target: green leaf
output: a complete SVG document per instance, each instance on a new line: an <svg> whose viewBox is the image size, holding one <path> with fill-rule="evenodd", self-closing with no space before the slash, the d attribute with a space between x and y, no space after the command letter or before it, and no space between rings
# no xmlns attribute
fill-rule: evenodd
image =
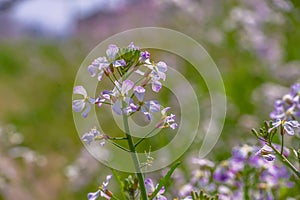
<svg viewBox="0 0 300 200"><path fill-rule="evenodd" d="M155 190L152 194L150 198L149 199L149 200L153 200L156 196L162 187L166 185L168 180L169 180L171 176L175 170L181 163L182 162L177 162L179 163L174 164L168 172L165 177L160 180L159 184Z"/></svg>

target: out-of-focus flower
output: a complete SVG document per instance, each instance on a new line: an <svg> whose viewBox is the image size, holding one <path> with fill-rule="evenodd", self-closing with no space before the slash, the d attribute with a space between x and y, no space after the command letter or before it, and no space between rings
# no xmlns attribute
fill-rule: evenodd
<svg viewBox="0 0 300 200"><path fill-rule="evenodd" d="M79 94L83 96L83 98L81 99L73 100L72 105L73 110L76 112L82 112L82 116L85 118L86 118L88 114L91 109L91 105L89 104L93 104L95 103L95 99L92 98L87 96L87 93L84 87L82 86L75 86L74 89L74 94Z"/></svg>
<svg viewBox="0 0 300 200"><path fill-rule="evenodd" d="M294 120L295 117L299 117L300 115L300 84L298 83L296 83L292 85L289 93L283 96L282 99L277 100L274 104L274 110L270 113L270 117L275 120L284 120L289 121Z"/></svg>
<svg viewBox="0 0 300 200"><path fill-rule="evenodd" d="M155 188L154 186L154 184L152 180L153 179L148 178L145 181L145 185L148 196L150 197L157 187L158 186L157 184ZM162 187L155 197L154 199L157 200L166 200L168 199L164 196L163 195L165 191L164 187Z"/></svg>
<svg viewBox="0 0 300 200"><path fill-rule="evenodd" d="M108 200L110 200L112 195L110 191L107 188L108 185L110 180L112 177L112 175L108 175L106 178L106 182L105 180L103 183L96 192L88 193L87 197L88 199L89 200L96 200L99 196L103 197Z"/></svg>

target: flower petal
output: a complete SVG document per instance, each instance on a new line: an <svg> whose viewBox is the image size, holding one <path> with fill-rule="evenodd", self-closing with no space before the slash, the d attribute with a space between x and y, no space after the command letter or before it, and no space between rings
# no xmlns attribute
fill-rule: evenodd
<svg viewBox="0 0 300 200"><path fill-rule="evenodd" d="M144 88L140 86L136 86L134 89L134 93L138 100L138 101L142 102L144 98L145 92L146 91L145 88Z"/></svg>
<svg viewBox="0 0 300 200"><path fill-rule="evenodd" d="M126 66L126 61L123 59L119 60L117 60L113 62L113 66L116 67L121 67Z"/></svg>
<svg viewBox="0 0 300 200"><path fill-rule="evenodd" d="M152 179L148 178L146 179L145 179L144 183L145 181L145 185L147 193L150 193L154 192L155 189L154 186Z"/></svg>
<svg viewBox="0 0 300 200"><path fill-rule="evenodd" d="M72 109L76 112L80 112L84 109L85 103L86 102L82 99L78 100L73 100L72 105Z"/></svg>
<svg viewBox="0 0 300 200"><path fill-rule="evenodd" d="M293 135L294 135L294 131L293 126L292 128L289 124L285 123L283 126L285 131L288 133L286 134Z"/></svg>
<svg viewBox="0 0 300 200"><path fill-rule="evenodd" d="M73 90L73 93L76 94L80 94L84 96L84 98L87 97L87 93L84 87L82 86L75 86Z"/></svg>
<svg viewBox="0 0 300 200"><path fill-rule="evenodd" d="M90 144L94 139L95 137L93 133L89 132L85 133L81 138L81 140L88 143L89 146Z"/></svg>
<svg viewBox="0 0 300 200"><path fill-rule="evenodd" d="M127 95L129 90L131 90L133 88L134 84L134 82L130 80L125 80L122 84L121 92L124 96L125 93Z"/></svg>
<svg viewBox="0 0 300 200"><path fill-rule="evenodd" d="M91 108L91 106L88 102L86 105L86 109L82 112L82 117L86 118L87 117L89 112L90 112Z"/></svg>
<svg viewBox="0 0 300 200"><path fill-rule="evenodd" d="M94 66L95 65L90 65L89 67L88 65L88 70L91 75L91 77L95 77L98 70L98 67Z"/></svg>
<svg viewBox="0 0 300 200"><path fill-rule="evenodd" d="M169 109L170 111L170 107L165 107L167 108L162 109L161 113L163 116L167 114L166 113Z"/></svg>
<svg viewBox="0 0 300 200"><path fill-rule="evenodd" d="M97 76L98 81L101 81L103 76L104 72L102 69L98 74L98 78Z"/></svg>
<svg viewBox="0 0 300 200"><path fill-rule="evenodd" d="M159 101L153 100L146 102L146 106L148 107L150 112L158 112L160 109L160 104L157 102Z"/></svg>
<svg viewBox="0 0 300 200"><path fill-rule="evenodd" d="M159 92L161 90L162 86L162 85L159 81L155 81L153 82L152 83L152 90L155 92Z"/></svg>
<svg viewBox="0 0 300 200"><path fill-rule="evenodd" d="M115 113L119 115L122 115L122 107L121 102L122 101L118 100L113 104L112 108Z"/></svg>
<svg viewBox="0 0 300 200"><path fill-rule="evenodd" d="M115 45L109 45L107 51L106 49L106 53L109 59L113 60L118 52L119 50L117 46Z"/></svg>
<svg viewBox="0 0 300 200"><path fill-rule="evenodd" d="M88 193L87 197L88 199L89 200L95 200L99 197L100 193L100 190L97 191L93 193Z"/></svg>
<svg viewBox="0 0 300 200"><path fill-rule="evenodd" d="M157 66L158 71L162 72L166 72L167 70L167 66L165 62L159 61L161 62L158 62L156 66Z"/></svg>

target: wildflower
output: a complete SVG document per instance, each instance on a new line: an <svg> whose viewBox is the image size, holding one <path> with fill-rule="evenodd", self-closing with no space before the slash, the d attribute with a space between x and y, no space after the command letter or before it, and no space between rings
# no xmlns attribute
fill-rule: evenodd
<svg viewBox="0 0 300 200"><path fill-rule="evenodd" d="M273 124L272 122L273 127L268 130L269 134L273 129L280 127L278 126L282 126L285 132L290 135L294 135L295 131L295 129L300 128L300 125L298 121L294 120L287 121L285 120L281 120L280 119L276 120Z"/></svg>
<svg viewBox="0 0 300 200"><path fill-rule="evenodd" d="M161 120L156 126L156 127L161 128L169 128L169 127L174 130L175 129L179 126L178 125L175 121L175 116L174 114L166 115L166 113L169 109L170 111L170 107L168 107L164 108L161 112L162 116Z"/></svg>
<svg viewBox="0 0 300 200"><path fill-rule="evenodd" d="M275 160L275 155L273 154L273 150L270 146L266 145L264 145L260 150L255 153L255 155L259 155L263 157L266 161L271 161Z"/></svg>
<svg viewBox="0 0 300 200"><path fill-rule="evenodd" d="M106 71L110 71L109 66L110 64L106 57L100 57L96 59L95 59L89 67L88 65L88 70L91 76L91 77L95 77L98 72L98 77L97 75L98 81L101 81L104 73Z"/></svg>
<svg viewBox="0 0 300 200"><path fill-rule="evenodd" d="M148 178L145 180L145 184L146 190L147 191L149 198L158 186L157 184L155 188L153 182L150 178ZM162 187L155 197L154 199L157 200L167 200L167 198L166 197L162 195L165 191L164 187Z"/></svg>
<svg viewBox="0 0 300 200"><path fill-rule="evenodd" d="M88 193L88 200L96 200L99 196L103 197L108 200L110 200L112 195L110 191L107 188L108 185L110 180L112 177L112 175L108 175L106 178L106 182L105 180L101 186L100 186L98 191L92 193Z"/></svg>
<svg viewBox="0 0 300 200"><path fill-rule="evenodd" d="M103 74L109 75L112 71L113 73L113 67L121 67L126 66L126 61L123 59L116 60L115 58L119 51L119 48L115 45L109 45L108 49L106 51L107 59L104 55L104 57L100 57L94 60L91 65L88 66L88 70L91 76L91 77L95 77L98 72L98 81L102 81ZM111 65L112 63L112 67Z"/></svg>
<svg viewBox="0 0 300 200"><path fill-rule="evenodd" d="M104 102L109 100L111 99L110 95L112 95L112 92L107 90L103 90L105 91L102 91L100 95L95 100L95 104L99 106L97 107L101 107Z"/></svg>
<svg viewBox="0 0 300 200"><path fill-rule="evenodd" d="M270 113L270 117L273 119L283 119L285 117L285 113L284 102L281 100L277 100L274 104L274 110Z"/></svg>
<svg viewBox="0 0 300 200"><path fill-rule="evenodd" d="M150 54L148 51L144 51L140 53L140 60L139 58L140 62L144 62L149 63L150 61L149 62Z"/></svg>
<svg viewBox="0 0 300 200"><path fill-rule="evenodd" d="M81 140L86 142L90 145L91 142L95 140L99 140L101 141L100 144L102 146L104 146L105 142L105 140L109 138L107 135L102 134L95 128L92 129L88 132L84 134L81 138Z"/></svg>
<svg viewBox="0 0 300 200"><path fill-rule="evenodd" d="M95 99L92 98L87 96L87 93L84 87L82 86L75 86L74 89L74 94L79 94L83 96L83 99L81 99L73 100L72 105L73 110L76 112L82 112L82 116L85 118L86 118L88 114L91 109L91 105L89 104L93 104L95 103ZM84 109L85 107L85 111Z"/></svg>
<svg viewBox="0 0 300 200"><path fill-rule="evenodd" d="M128 46L127 48L130 50L139 50L139 47L135 46L133 42L131 42Z"/></svg>
<svg viewBox="0 0 300 200"><path fill-rule="evenodd" d="M160 109L160 105L158 101L156 100L144 101L144 98L146 90L141 86L136 86L134 89L134 95L137 99L138 101L138 105L136 105L132 102L130 102L130 112L134 112L139 110L149 119L147 120L152 120L152 112L158 112Z"/></svg>
<svg viewBox="0 0 300 200"><path fill-rule="evenodd" d="M133 88L134 84L131 80L127 80L123 81L122 85L120 85L116 80L115 84L116 86L112 92L112 96L114 97L113 101L114 101L112 108L116 114L120 115L123 114L122 109L123 106L122 103L124 101L128 103L130 98L129 97L125 97L127 96L129 91Z"/></svg>
<svg viewBox="0 0 300 200"><path fill-rule="evenodd" d="M292 85L289 93L283 96L281 100L277 100L274 105L274 110L270 113L270 117L275 120L281 119L282 120L287 120L294 119L295 116L300 116L300 85L299 83L295 83L297 84Z"/></svg>

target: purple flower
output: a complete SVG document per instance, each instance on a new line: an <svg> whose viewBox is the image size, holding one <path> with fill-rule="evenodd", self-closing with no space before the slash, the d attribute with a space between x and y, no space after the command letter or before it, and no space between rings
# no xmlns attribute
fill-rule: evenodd
<svg viewBox="0 0 300 200"><path fill-rule="evenodd" d="M107 90L103 90L105 91L102 91L98 98L95 99L95 104L99 105L97 106L100 107L101 107L103 103L110 100L111 98L112 92Z"/></svg>
<svg viewBox="0 0 300 200"><path fill-rule="evenodd" d="M95 128L92 129L88 132L84 134L81 138L81 140L86 142L90 145L91 142L95 140L100 140L100 145L103 146L104 146L105 142L105 140L109 138L107 135L102 134Z"/></svg>
<svg viewBox="0 0 300 200"><path fill-rule="evenodd" d="M140 53L140 59L138 59L142 62L146 62L150 57L150 53L148 51L144 51Z"/></svg>
<svg viewBox="0 0 300 200"><path fill-rule="evenodd" d="M285 116L284 102L281 100L277 100L274 104L274 110L270 113L270 117L273 119L283 119Z"/></svg>
<svg viewBox="0 0 300 200"><path fill-rule="evenodd" d="M230 171L228 167L228 163L226 161L222 163L220 163L222 164L218 166L214 172L213 176L215 181L219 181L217 182L232 184L234 179L234 174Z"/></svg>
<svg viewBox="0 0 300 200"><path fill-rule="evenodd" d="M255 153L255 155L259 155L263 157L266 161L271 161L275 160L275 155L273 155L273 150L270 146L266 145L264 145L260 150Z"/></svg>
<svg viewBox="0 0 300 200"><path fill-rule="evenodd" d="M143 102L146 90L144 90L146 89L140 86L136 86L134 89L134 94L138 100L139 102Z"/></svg>
<svg viewBox="0 0 300 200"><path fill-rule="evenodd" d="M150 178L148 178L145 180L145 184L146 190L148 194L148 196L151 196L153 192L154 192L158 185L157 184L155 188L153 182ZM164 196L163 195L163 194L165 191L164 187L162 187L155 197L154 199L157 200L166 200L168 199Z"/></svg>
<svg viewBox="0 0 300 200"><path fill-rule="evenodd" d="M117 60L113 62L113 66L116 67L122 67L126 66L126 61L123 59L119 60Z"/></svg>
<svg viewBox="0 0 300 200"><path fill-rule="evenodd" d="M178 128L178 124L175 121L175 115L173 114L167 115L166 113L170 108L171 107L168 107L164 108L161 112L162 116L161 120L156 126L156 127L161 128L169 128L169 127L174 130L174 129Z"/></svg>
<svg viewBox="0 0 300 200"><path fill-rule="evenodd" d="M147 68L151 70L152 71L148 74L150 78L152 86L152 90L155 92L159 92L162 87L162 83L160 82L161 78L165 82L166 76L165 72L167 71L167 67L166 63L165 63L161 61L159 62L155 65L151 64L149 60L145 65ZM141 74L145 75L143 72L137 71L135 72Z"/></svg>
<svg viewBox="0 0 300 200"><path fill-rule="evenodd" d="M291 90L290 94L293 96L299 95L298 96L300 95L300 83L296 83L291 86Z"/></svg>
<svg viewBox="0 0 300 200"><path fill-rule="evenodd" d="M101 81L105 70L109 70L109 66L110 64L106 58L107 57L100 57L96 59L95 59L89 67L88 65L88 70L91 75L91 77L95 77L98 72L98 77L97 75L98 81Z"/></svg>
<svg viewBox="0 0 300 200"><path fill-rule="evenodd" d="M273 127L268 130L269 134L273 129L280 127L278 126L282 126L283 127L285 132L290 135L294 135L295 131L295 129L296 129L300 128L300 125L298 121L294 120L287 121L285 120L281 120L279 119L272 123Z"/></svg>
<svg viewBox="0 0 300 200"><path fill-rule="evenodd" d="M234 147L232 150L232 158L237 161L246 161L251 154L252 152L253 154L254 149L255 148L246 144L241 147L237 146L239 147Z"/></svg>
<svg viewBox="0 0 300 200"><path fill-rule="evenodd" d="M91 109L91 105L89 104L94 104L95 102L95 100L94 99L87 96L87 93L84 87L82 86L75 86L74 89L73 93L75 94L79 94L83 96L83 98L81 99L73 100L72 105L73 110L76 112L82 112L82 117L86 118L88 114Z"/></svg>
<svg viewBox="0 0 300 200"><path fill-rule="evenodd" d="M127 103L128 104L130 100L130 98L128 97L126 97L131 89L133 88L134 84L131 80L127 80L123 81L123 82L121 86L116 80L115 84L116 86L112 92L112 96L116 97L115 98L114 103L112 107L113 110L116 114L121 115L123 114L122 107L123 109L123 104L122 106L123 101Z"/></svg>
<svg viewBox="0 0 300 200"><path fill-rule="evenodd" d="M115 45L111 44L110 46L109 44L107 51L106 49L106 53L107 57L111 60L114 60L116 55L117 55L117 54L119 50L119 48Z"/></svg>
<svg viewBox="0 0 300 200"><path fill-rule="evenodd" d="M112 199L111 198L110 192L107 189L107 187L111 178L112 178L112 175L108 175L106 178L106 181L103 182L102 186L98 187L101 188L97 191L92 193L88 193L87 197L88 199L89 200L96 200L99 196L103 197L108 200Z"/></svg>
<svg viewBox="0 0 300 200"><path fill-rule="evenodd" d="M158 101L156 100L154 100L144 101L145 92L146 92L145 88L144 88L140 86L136 86L134 89L134 95L137 99L139 101L138 105L135 105L132 100L132 102L130 102L130 111L128 112L135 112L139 110L149 119L147 120L152 120L152 116L151 113L154 112L158 112L160 109L160 105Z"/></svg>
<svg viewBox="0 0 300 200"><path fill-rule="evenodd" d="M139 47L135 46L133 42L131 42L128 46L127 48L130 50L139 50Z"/></svg>

